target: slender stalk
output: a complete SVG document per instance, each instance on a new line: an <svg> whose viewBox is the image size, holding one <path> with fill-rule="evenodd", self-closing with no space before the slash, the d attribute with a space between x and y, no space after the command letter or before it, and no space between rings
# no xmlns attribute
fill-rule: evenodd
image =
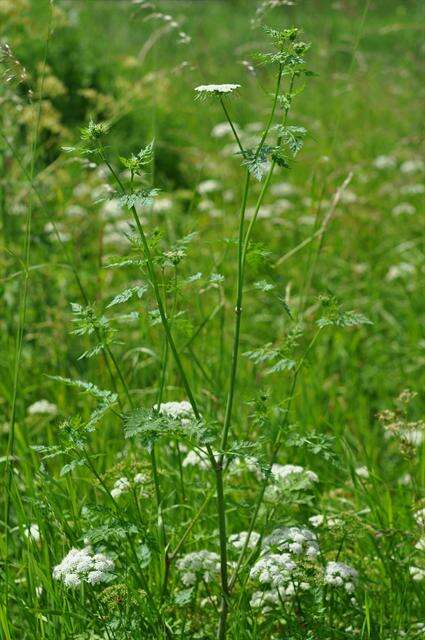
<svg viewBox="0 0 425 640"><path fill-rule="evenodd" d="M236 381L236 377L239 347L243 292L244 272L243 266L244 228L245 214L249 189L250 175L247 170L240 213L238 246L238 262L237 287L235 313L236 314L231 366L229 388L226 407L223 429L221 443L221 463L222 463L228 437L232 413Z"/></svg>
<svg viewBox="0 0 425 640"><path fill-rule="evenodd" d="M224 112L227 120L231 128L238 145L242 156L244 156L245 152L241 142L239 136L233 123L228 112L228 110L222 97L220 95L220 102Z"/></svg>
<svg viewBox="0 0 425 640"><path fill-rule="evenodd" d="M279 65L279 71L277 79L276 87L273 104L269 119L267 124L265 128L256 152L256 156L258 156L263 146L266 139L272 123L275 113L277 105L280 87L283 71L283 65Z"/></svg>
<svg viewBox="0 0 425 640"><path fill-rule="evenodd" d="M282 440L282 435L288 423L298 377L307 357L314 345L321 332L322 328L319 328L308 345L304 353L295 370L290 391L288 405L286 411L285 418L283 423L272 446L272 450L269 462L269 468L273 465L279 452ZM230 589L232 589L235 583L249 544L250 538L252 534L269 480L267 476L263 481L256 503L255 507L248 529L246 539L240 553L235 570L230 582Z"/></svg>
<svg viewBox="0 0 425 640"><path fill-rule="evenodd" d="M244 231L245 215L250 183L250 175L248 169L246 173L240 213L238 243L238 261L234 335L231 361L230 378L226 407L221 440L221 450L216 470L217 497L219 525L221 579L221 604L219 625L217 633L218 640L223 640L226 636L227 618L229 606L230 590L228 581L227 560L226 507L223 480L223 462L228 439L231 422L236 385L241 323L244 280L244 270L247 250L252 229L271 179L275 163L273 163L259 197L253 217L244 240ZM273 104L270 116L257 149L256 155L259 154L266 138L273 120L277 104L283 70L280 64ZM241 144L224 102L220 97L221 104L243 155L244 151Z"/></svg>

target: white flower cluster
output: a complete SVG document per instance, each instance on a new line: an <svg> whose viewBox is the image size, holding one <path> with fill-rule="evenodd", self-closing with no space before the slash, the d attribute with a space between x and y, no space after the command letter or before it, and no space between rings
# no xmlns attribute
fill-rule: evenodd
<svg viewBox="0 0 425 640"><path fill-rule="evenodd" d="M296 563L291 558L290 554L285 553L283 554L272 553L263 556L255 563L250 572L250 576L252 579L256 579L262 584L266 584L273 587L286 586L291 580L291 575L296 567Z"/></svg>
<svg viewBox="0 0 425 640"><path fill-rule="evenodd" d="M208 583L215 579L220 574L220 558L217 553L204 550L188 553L177 561L176 565L181 574L181 578L184 585L188 587L194 585L198 580L202 580Z"/></svg>
<svg viewBox="0 0 425 640"><path fill-rule="evenodd" d="M252 595L250 602L251 608L261 608L264 614L265 613L270 610L270 606L281 606L282 602L291 599L294 595L297 589L304 591L308 590L311 586L306 582L301 582L297 583L291 582L286 585L265 591L255 591Z"/></svg>
<svg viewBox="0 0 425 640"><path fill-rule="evenodd" d="M253 473L257 476L258 480L262 480L264 476L262 472L261 467L258 461L255 457L251 456L247 456L243 457L235 456L230 462L227 469L228 473L232 475L239 476L245 472L249 472Z"/></svg>
<svg viewBox="0 0 425 640"><path fill-rule="evenodd" d="M319 478L315 473L301 466L297 465L293 465L287 464L288 465L272 464L271 471L272 477L275 482L287 481L292 479L291 476L300 476L307 479L311 482L318 482Z"/></svg>
<svg viewBox="0 0 425 640"><path fill-rule="evenodd" d="M35 402L29 406L27 410L29 415L45 414L46 415L56 415L58 410L56 405L47 400L43 399Z"/></svg>
<svg viewBox="0 0 425 640"><path fill-rule="evenodd" d="M66 586L73 587L77 587L84 581L92 585L108 580L114 568L114 562L102 553L93 554L90 547L86 547L82 549L72 548L59 564L54 567L52 575L54 579L63 581Z"/></svg>
<svg viewBox="0 0 425 640"><path fill-rule="evenodd" d="M324 581L327 584L337 587L343 587L347 593L351 594L355 589L355 585L358 578L358 572L353 568L343 563L337 562L329 562L326 566L325 570Z"/></svg>
<svg viewBox="0 0 425 640"><path fill-rule="evenodd" d="M319 555L320 551L316 536L313 532L306 528L294 527L276 528L269 536L264 538L262 546L262 553L264 554L273 551L286 552L298 556L305 555L308 559L313 560Z"/></svg>
<svg viewBox="0 0 425 640"><path fill-rule="evenodd" d="M188 452L182 463L183 467L193 466L197 466L200 470L206 470L210 469L210 462L207 456L203 454L193 450Z"/></svg>
<svg viewBox="0 0 425 640"><path fill-rule="evenodd" d="M170 401L172 402L161 403L158 410L160 414L171 418L175 420L180 420L183 425L187 425L190 421L194 419L193 409L189 401L180 401L182 402Z"/></svg>
<svg viewBox="0 0 425 640"><path fill-rule="evenodd" d="M343 520L336 516L334 517L330 516L326 516L326 518L323 514L319 514L309 518L309 521L313 527L317 528L325 524L328 528L332 528L339 527L343 525Z"/></svg>
<svg viewBox="0 0 425 640"><path fill-rule="evenodd" d="M409 572L413 580L417 582L421 581L425 579L425 569L415 566L410 566L409 568Z"/></svg>
<svg viewBox="0 0 425 640"><path fill-rule="evenodd" d="M251 607L260 608L265 611L272 605L278 605L294 596L296 592L309 590L311 585L306 578L305 566L301 560L314 561L320 552L315 534L306 528L294 527L282 527L274 530L270 535L265 537L262 543L262 551L260 557L251 569L250 577L263 585L268 585L266 590L254 592L251 599Z"/></svg>
<svg viewBox="0 0 425 640"><path fill-rule="evenodd" d="M375 159L373 163L373 166L378 169L382 170L387 169L391 169L396 167L397 162L395 158L391 156L382 155L378 155Z"/></svg>
<svg viewBox="0 0 425 640"><path fill-rule="evenodd" d="M317 474L310 470L298 465L290 465L292 464L283 465L274 463L271 468L271 482L266 489L264 496L265 501L271 503L276 503L280 501L284 492L294 484L300 485L300 488L310 488L312 484L319 481Z"/></svg>
<svg viewBox="0 0 425 640"><path fill-rule="evenodd" d="M116 481L111 491L112 498L118 498L124 493L128 492L131 488L131 483L129 479L125 476L123 476ZM143 474L137 473L133 479L134 484L143 484L146 478Z"/></svg>
<svg viewBox="0 0 425 640"><path fill-rule="evenodd" d="M418 526L425 528L425 507L424 507L414 512L413 516Z"/></svg>
<svg viewBox="0 0 425 640"><path fill-rule="evenodd" d="M242 532L230 535L229 540L229 544L237 550L241 550L245 545L248 538L248 532L242 530ZM254 549L257 545L260 538L260 534L254 531L252 531L249 537L247 548Z"/></svg>
<svg viewBox="0 0 425 640"><path fill-rule="evenodd" d="M199 94L219 94L217 95L229 94L242 86L239 84L211 84L207 85L200 85L195 88L195 91Z"/></svg>

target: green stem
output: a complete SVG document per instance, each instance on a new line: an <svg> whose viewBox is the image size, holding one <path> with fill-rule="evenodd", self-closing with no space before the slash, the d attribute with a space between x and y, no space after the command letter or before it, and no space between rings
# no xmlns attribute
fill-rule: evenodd
<svg viewBox="0 0 425 640"><path fill-rule="evenodd" d="M227 120L231 128L238 145L240 150L243 157L245 156L245 152L233 123L228 112L225 102L221 96L220 97L220 102L224 112Z"/></svg>
<svg viewBox="0 0 425 640"><path fill-rule="evenodd" d="M271 113L267 124L262 136L256 152L256 156L258 156L263 146L266 139L272 123L276 109L277 105L280 87L283 71L283 66L279 64L279 70L274 97L274 100Z"/></svg>
<svg viewBox="0 0 425 640"><path fill-rule="evenodd" d="M243 243L245 214L249 188L250 175L247 170L240 213L238 245L238 262L237 285L235 312L235 325L229 387L224 422L221 443L221 454L220 461L223 462L224 451L226 447L231 420L236 382L236 377L240 336L241 317L242 313L243 287L244 276L243 261Z"/></svg>
<svg viewBox="0 0 425 640"><path fill-rule="evenodd" d="M269 462L269 468L273 465L277 457L281 445L282 435L288 423L290 414L291 407L299 374L307 357L314 345L322 329L320 327L313 337L306 349L294 372L285 418L282 425L279 430L276 438L272 446L272 450ZM268 486L269 478L266 477L263 482L260 491L248 529L246 539L240 553L236 567L230 582L230 591L235 583L248 547L251 535L253 531L263 499L265 491Z"/></svg>

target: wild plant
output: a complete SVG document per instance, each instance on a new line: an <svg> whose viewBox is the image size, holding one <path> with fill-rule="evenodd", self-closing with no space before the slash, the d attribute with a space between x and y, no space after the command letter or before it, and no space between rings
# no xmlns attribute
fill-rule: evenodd
<svg viewBox="0 0 425 640"><path fill-rule="evenodd" d="M101 176L108 189L97 200L110 211L124 211L129 221L121 238L122 252L108 258L103 270L113 293L90 297L75 266L71 264L81 298L71 304L73 345L78 349L74 369L96 371L97 377L48 375L51 383L75 392L75 406L63 416L55 404L42 399L29 406L27 419L58 423L53 441L31 447L42 463L33 480L37 496L18 506L23 514L29 505L40 519L11 529L9 502L5 518L8 535L20 528L28 549L35 548L50 570L35 572L40 582L29 586L40 604L33 625L41 637L106 638L282 639L374 638L385 629L382 611L380 622L371 622L371 601L403 532L391 530L378 504L360 510L356 495L369 496L374 477L367 467L343 466L333 438L315 429L303 431L293 415L301 381L322 338L337 346L340 331L371 323L363 314L348 310L327 290L315 300L307 314L305 304L315 259L298 299L292 300L276 271L307 244L294 245L273 265L261 226L275 175L297 171L297 160L310 133L292 120L293 108L313 74L305 61L310 48L297 28L267 30L270 49L255 57L272 89L265 121L254 136L241 129L234 116L235 100L244 100L244 83L198 84L193 95L201 124L206 100L225 117L217 126L234 137L232 162L240 177L240 203L228 225L231 231L222 255L211 260L210 272L199 272L195 249L202 241L202 231L156 216L165 200L155 178L156 140L116 157L110 141L112 122L93 119L82 129L80 144L64 148L69 158ZM409 392L399 397L396 411L382 411L378 420L412 460L424 422L408 419ZM269 328L265 344L260 335L247 338L243 331L257 305L278 305L279 329ZM419 584L425 572L417 555L423 547L423 505L419 498L410 518L417 528L408 543L413 549L409 572ZM337 192L326 216L307 242L318 240L320 250L327 227L351 178L351 173ZM338 488L323 486L319 471L308 468L310 461L334 470L342 482ZM218 188L213 177L197 185L188 211L196 210L198 197ZM148 17L167 31L180 29L180 24L166 14L155 12ZM14 579L8 538L6 542L6 606ZM366 532L365 516L374 509L381 529ZM7 454L7 481L12 488L14 446ZM285 1L262 2L257 17ZM66 487L66 495L60 508L50 495ZM10 637L2 604L0 626ZM107 449L119 448L111 467ZM151 3L135 2L139 9L151 11ZM248 378L258 393L245 393ZM82 500L77 496L82 485L87 489ZM419 621L411 637L420 637ZM117 272L121 289L114 290ZM263 381L277 380L272 389ZM383 554L378 539L386 540ZM34 558L26 551L29 568ZM290 463L293 454L302 464ZM67 258L66 241L60 244ZM103 448L97 435L103 432Z"/></svg>
<svg viewBox="0 0 425 640"><path fill-rule="evenodd" d="M36 448L45 460L59 454L70 459L60 472L65 475L84 465L91 472L108 502L103 509L88 509L88 522L99 523L86 532L86 542L114 547L114 540L126 540L129 546L131 570L145 597L140 629L147 635L202 637L200 607L213 608L204 621L207 638L213 633L220 640L229 636L229 613L236 619L250 582L256 586L250 605L253 611L271 612L266 625L278 629L281 614L303 627L305 593L318 588L321 572L317 536L307 528L278 528L267 535L282 500L292 499L302 504L302 495L310 492L318 479L316 474L299 466L278 464L279 454L291 434L291 446L297 445L296 431L289 431L291 405L300 373L323 328L330 325L348 326L368 322L361 314L344 313L333 299L325 296L321 302L324 314L305 346L301 318L296 322L285 300L281 298L282 310L292 324L281 347L268 346L245 353L245 357L258 365L267 364L270 373L287 372L291 379L289 394L278 406L272 407L264 396L253 409L252 420L260 426L261 442L238 440L233 431L235 405L238 401L238 377L247 272L256 247L251 240L276 169L288 170L303 146L307 130L290 122L290 110L311 74L304 59L310 45L302 41L297 27L283 30L267 29L271 50L257 55L259 64L270 66L276 80L269 115L258 142L248 147L231 116L231 99L244 90L239 84L211 84L194 87L197 100L213 99L220 105L237 146L235 162L240 162L243 180L236 246L236 275L232 348L229 363L222 364L228 376L224 394L213 408L198 396L187 366L175 304L184 286L177 279L193 236L183 238L167 248L160 232L149 230L149 216L159 191L151 181L150 168L154 159L154 141L142 148L139 152L119 159L121 167L117 169L107 146L109 127L107 122L91 122L82 130L80 146L65 149L108 168L113 186L112 197L131 213L130 253L110 264L109 268L130 268L143 277L113 298L101 315L91 306L72 305L76 336L96 336L97 342L79 356L88 359L102 353L110 375L112 391L101 391L92 382L55 378L93 396L98 403L88 419L76 415L61 425L62 445ZM143 306L154 305L148 313L152 326L161 325L164 338L163 356L155 403L140 405L127 381L115 351L117 340L114 320L107 312L133 299ZM141 461L138 468L117 477L112 485L96 468L96 453L90 453L90 434L111 411L122 422L124 435L148 451L149 467ZM185 472L191 465L214 477L213 489L209 488L200 507L177 538L170 532L168 488L160 469L174 442L180 473L179 501L171 508L180 509L191 500ZM99 568L88 550L72 550L54 570L53 576L70 587L111 580L121 559L119 550L115 546L115 560L99 560ZM246 530L229 536L229 497L235 477L254 472L258 484ZM210 539L211 548L186 552L193 528L202 526L203 514L215 500L217 543ZM351 596L357 582L357 571L336 561L328 565L321 584L343 586ZM166 396L166 380L172 365L186 400L172 402ZM144 501L154 499L157 524L153 531L147 524ZM174 604L191 612L173 620L165 613ZM255 283L257 291L269 292L274 287L266 282ZM316 440L316 452L326 452L325 440ZM255 204L248 220L246 207L253 196ZM222 278L212 273L209 280L211 287ZM122 500L130 501L133 507L122 507ZM176 591L179 579L184 588Z"/></svg>

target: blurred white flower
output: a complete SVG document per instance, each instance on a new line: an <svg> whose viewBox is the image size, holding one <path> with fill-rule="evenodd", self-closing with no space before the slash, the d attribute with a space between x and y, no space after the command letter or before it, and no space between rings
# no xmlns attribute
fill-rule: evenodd
<svg viewBox="0 0 425 640"><path fill-rule="evenodd" d="M229 537L229 544L235 548L239 550L243 548L248 538L248 532L243 531L239 533L233 534ZM254 531L252 531L249 537L249 541L247 546L250 550L255 548L260 538L260 534Z"/></svg>
<svg viewBox="0 0 425 640"><path fill-rule="evenodd" d="M420 195L425 193L425 185L420 183L416 183L418 184L408 185L403 186L400 191L403 195Z"/></svg>
<svg viewBox="0 0 425 640"><path fill-rule="evenodd" d="M385 155L378 155L373 162L373 166L378 169L391 169L395 167L396 165L396 160L394 157Z"/></svg>
<svg viewBox="0 0 425 640"><path fill-rule="evenodd" d="M407 276L411 275L415 273L415 268L413 264L402 262L396 265L392 265L389 269L385 277L387 281L391 282L392 281L401 277Z"/></svg>
<svg viewBox="0 0 425 640"><path fill-rule="evenodd" d="M301 466L297 465L281 465L276 463L272 465L271 470L272 480L276 482L277 481L283 481L290 480L292 476L303 476L311 482L318 482L319 480L317 474Z"/></svg>
<svg viewBox="0 0 425 640"><path fill-rule="evenodd" d="M204 455L192 450L187 454L182 463L183 467L193 466L197 466L200 470L206 470L210 468L210 463L206 455Z"/></svg>
<svg viewBox="0 0 425 640"><path fill-rule="evenodd" d="M56 405L44 399L37 401L30 405L27 410L28 414L31 415L41 414L56 415L58 410Z"/></svg>
<svg viewBox="0 0 425 640"><path fill-rule="evenodd" d="M425 163L420 159L414 159L408 160L403 162L400 167L400 172L408 174L413 173L417 171L424 171L425 167Z"/></svg>
<svg viewBox="0 0 425 640"><path fill-rule="evenodd" d="M322 525L324 521L324 516L320 514L319 514L309 518L309 522L310 522L312 526L316 528Z"/></svg>
<svg viewBox="0 0 425 640"><path fill-rule="evenodd" d="M363 466L355 469L355 471L356 475L362 478L366 478L365 479L369 478L369 472L367 468L368 467Z"/></svg>
<svg viewBox="0 0 425 640"><path fill-rule="evenodd" d="M351 593L355 590L355 586L358 578L358 572L353 568L343 563L337 562L329 562L326 566L325 570L324 581L327 584L337 587L343 587L347 593Z"/></svg>
<svg viewBox="0 0 425 640"><path fill-rule="evenodd" d="M409 572L412 577L413 581L421 581L425 579L425 569L423 569L419 567L414 566L410 566L409 568Z"/></svg>
<svg viewBox="0 0 425 640"><path fill-rule="evenodd" d="M128 491L129 491L131 485L127 477L120 477L115 483L111 491L111 494L113 498L118 498L124 493Z"/></svg>
<svg viewBox="0 0 425 640"><path fill-rule="evenodd" d="M206 194L219 190L221 188L221 184L218 180L209 179L199 183L197 188L199 193L203 195Z"/></svg>
<svg viewBox="0 0 425 640"><path fill-rule="evenodd" d="M229 122L225 121L214 126L211 132L212 137L219 138L232 134L232 129ZM238 130L238 126L234 123L233 123L236 130Z"/></svg>
<svg viewBox="0 0 425 640"><path fill-rule="evenodd" d="M399 216L404 214L409 215L413 215L416 211L416 210L414 206L407 202L402 202L395 206L392 210L392 214L395 216Z"/></svg>
<svg viewBox="0 0 425 640"><path fill-rule="evenodd" d="M26 537L34 542L38 543L41 539L39 527L38 525L33 523L34 524L32 524L25 528L24 533Z"/></svg>
<svg viewBox="0 0 425 640"><path fill-rule="evenodd" d="M217 553L204 550L193 552L187 554L178 560L176 564L177 568L181 573L181 577L182 581L185 586L192 586L199 580L203 580L207 583L217 579L220 572L220 558Z"/></svg>
<svg viewBox="0 0 425 640"><path fill-rule="evenodd" d="M425 528L425 507L424 507L414 512L413 516L416 522L420 527Z"/></svg>

